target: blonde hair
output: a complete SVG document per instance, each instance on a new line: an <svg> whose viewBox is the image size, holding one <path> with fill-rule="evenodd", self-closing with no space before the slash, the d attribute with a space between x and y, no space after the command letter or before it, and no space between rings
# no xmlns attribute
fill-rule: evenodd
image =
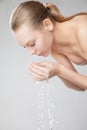
<svg viewBox="0 0 87 130"><path fill-rule="evenodd" d="M72 16L68 17L64 17L59 10L56 5L55 5L51 3L46 3L45 5L41 3L38 1L27 1L23 2L17 6L15 10L13 12L10 19L10 25L12 30L15 31L25 22L29 22L27 23L31 24L32 27L36 29L36 28L40 27L40 26L45 18L50 18L53 23L55 23L55 21L60 22L64 22L73 18L78 15L84 15L86 14L87 16L87 13L84 12L76 14Z"/></svg>

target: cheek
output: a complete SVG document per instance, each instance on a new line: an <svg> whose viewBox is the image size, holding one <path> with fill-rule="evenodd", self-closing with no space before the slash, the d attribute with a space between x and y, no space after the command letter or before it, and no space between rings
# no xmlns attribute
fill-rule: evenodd
<svg viewBox="0 0 87 130"><path fill-rule="evenodd" d="M40 48L41 46L42 50L49 51L51 48L53 43L53 39L52 36L48 36L44 35L46 36L42 38L40 44Z"/></svg>
<svg viewBox="0 0 87 130"><path fill-rule="evenodd" d="M53 38L49 36L50 37L46 37L44 40L44 45L43 45L45 49L50 50L52 46L53 42Z"/></svg>
<svg viewBox="0 0 87 130"><path fill-rule="evenodd" d="M49 44L47 40L44 40L42 41L38 44L37 49L43 51L49 51L51 49L51 45L49 41Z"/></svg>

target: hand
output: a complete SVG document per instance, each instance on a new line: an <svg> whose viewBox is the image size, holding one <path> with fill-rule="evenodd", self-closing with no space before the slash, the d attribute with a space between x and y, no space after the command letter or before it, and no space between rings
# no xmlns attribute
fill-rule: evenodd
<svg viewBox="0 0 87 130"><path fill-rule="evenodd" d="M50 62L44 61L46 62L32 62L29 67L31 73L33 77L33 79L38 80L47 80L52 77L57 75L58 73L59 64L58 63Z"/></svg>

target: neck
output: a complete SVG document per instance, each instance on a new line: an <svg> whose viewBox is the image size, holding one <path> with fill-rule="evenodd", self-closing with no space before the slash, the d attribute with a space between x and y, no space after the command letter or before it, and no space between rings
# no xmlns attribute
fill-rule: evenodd
<svg viewBox="0 0 87 130"><path fill-rule="evenodd" d="M54 28L54 43L57 44L61 44L59 43L63 44L68 43L71 41L71 35L72 37L74 33L72 32L76 29L74 29L74 25L69 21L67 21L65 22L59 23L57 22Z"/></svg>

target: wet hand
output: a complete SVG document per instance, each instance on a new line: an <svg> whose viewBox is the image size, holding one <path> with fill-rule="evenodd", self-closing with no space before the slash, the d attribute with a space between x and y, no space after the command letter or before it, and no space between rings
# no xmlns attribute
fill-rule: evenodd
<svg viewBox="0 0 87 130"><path fill-rule="evenodd" d="M52 77L57 75L58 73L59 64L58 63L50 62L44 61L46 62L32 62L29 67L30 71L32 75L33 79L37 80L41 80L39 81L43 80L47 80Z"/></svg>

